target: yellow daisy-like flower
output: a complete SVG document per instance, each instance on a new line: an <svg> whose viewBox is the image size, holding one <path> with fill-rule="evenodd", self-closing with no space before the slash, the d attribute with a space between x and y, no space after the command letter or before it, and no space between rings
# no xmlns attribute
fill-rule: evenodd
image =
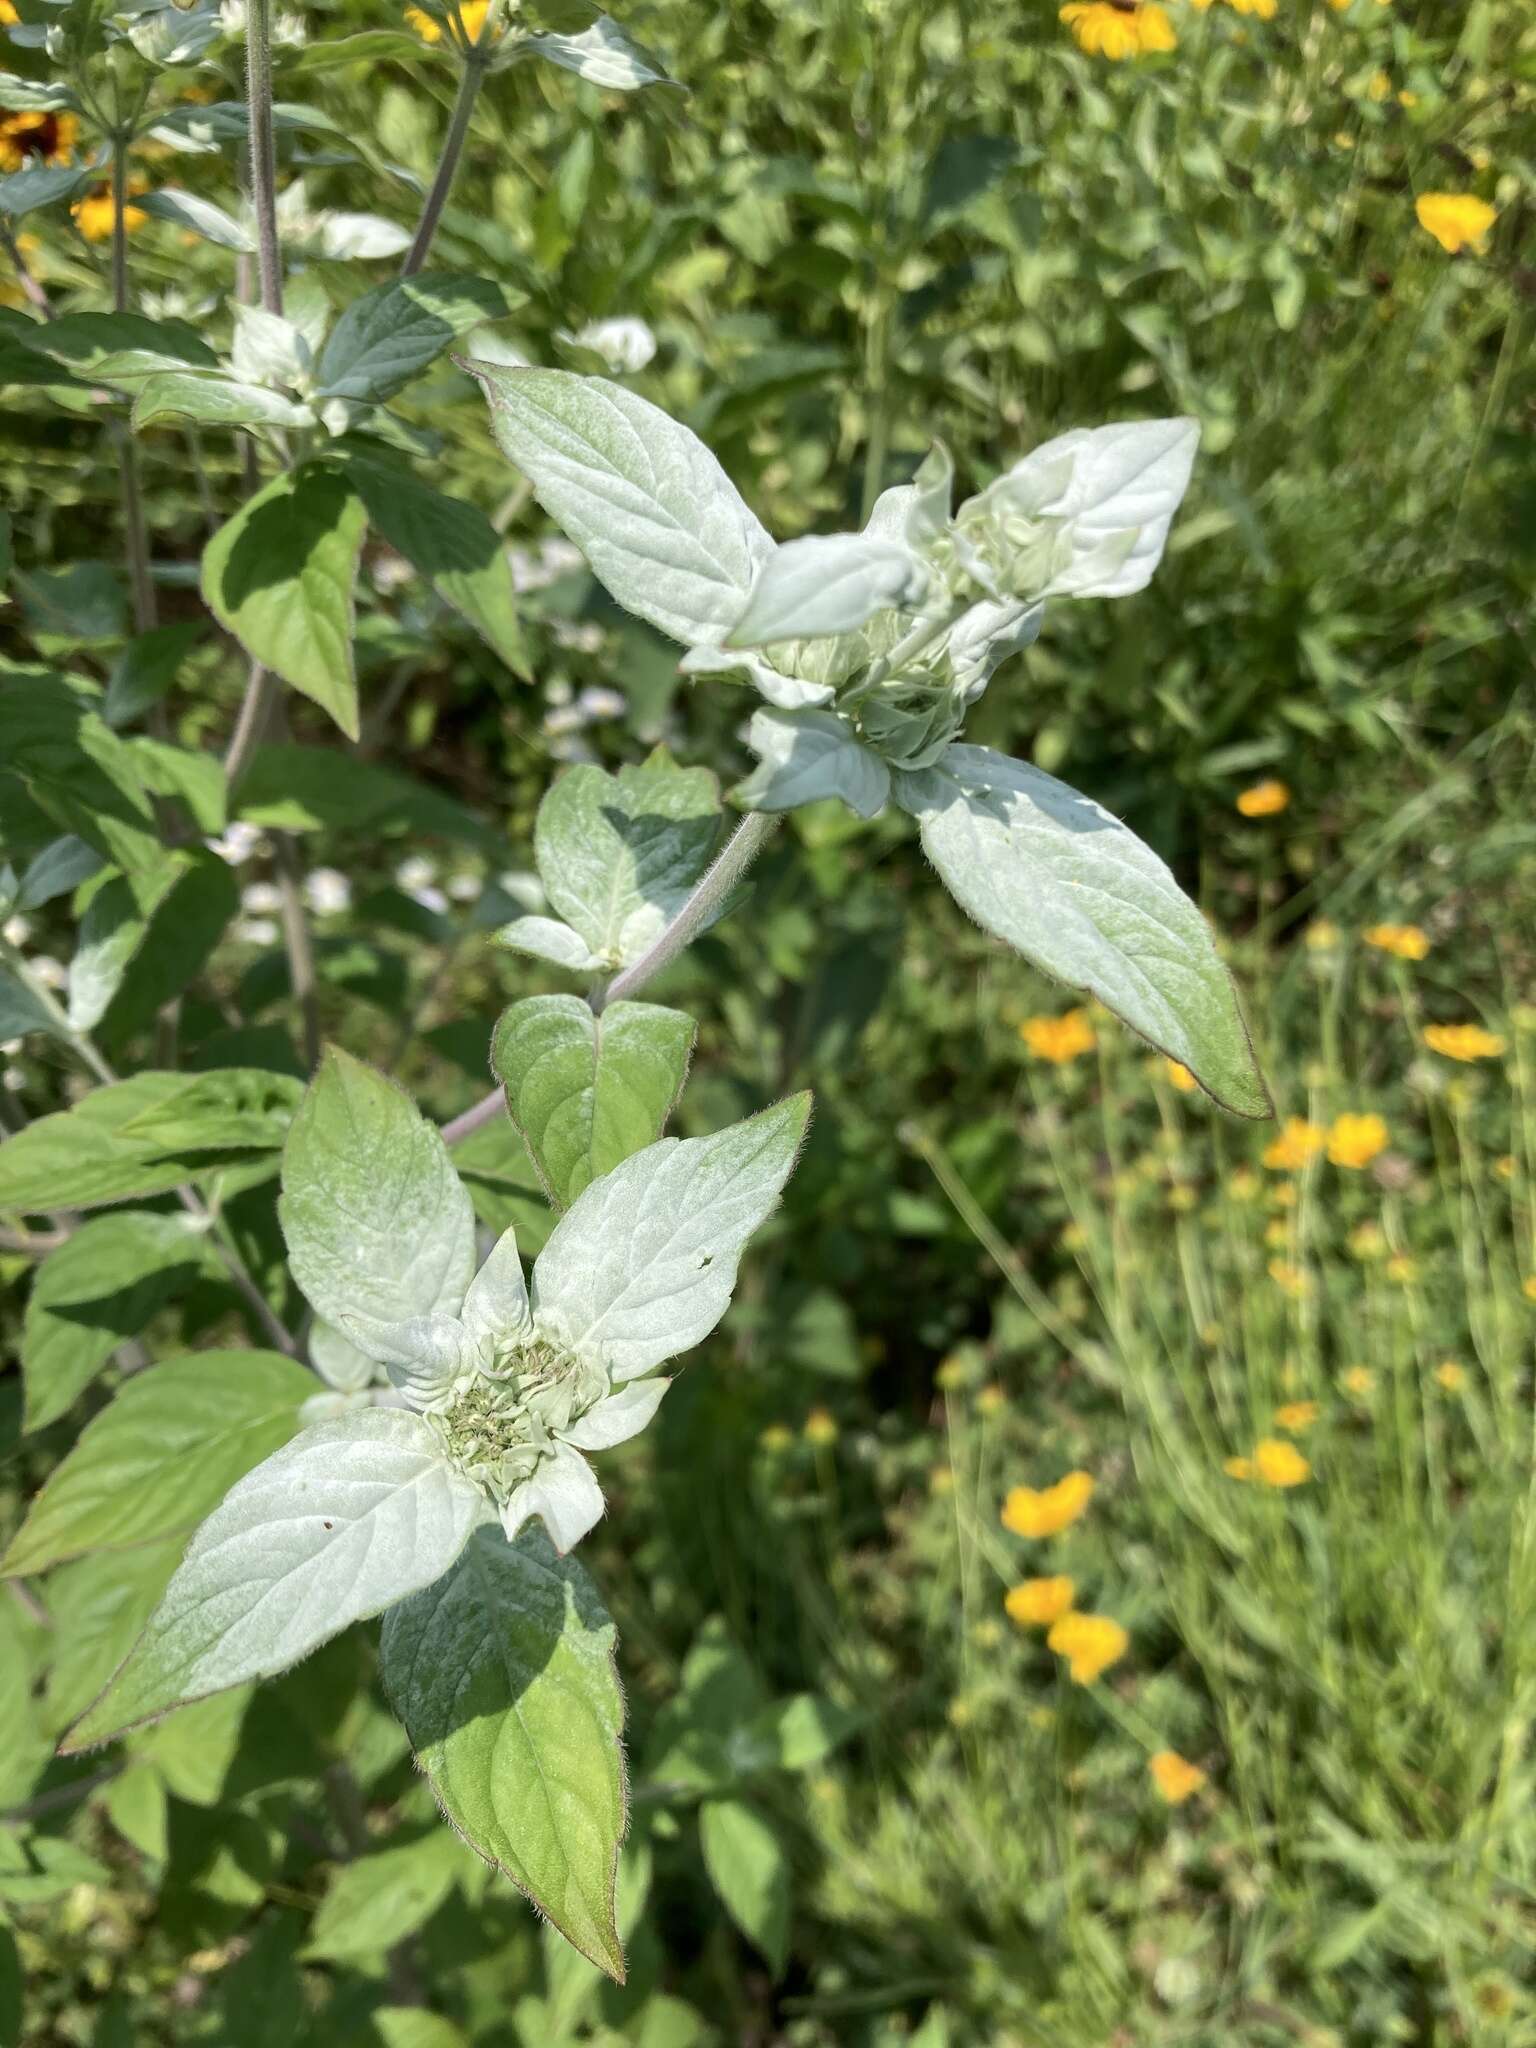
<svg viewBox="0 0 1536 2048"><path fill-rule="evenodd" d="M71 210L74 223L86 241L98 242L110 239L114 228L115 209L110 186L105 184L93 188L75 203ZM142 226L147 216L130 204L124 208L125 230L132 233ZM148 189L147 181L141 178L131 178L126 188L129 195L143 193Z"/></svg>
<svg viewBox="0 0 1536 2048"><path fill-rule="evenodd" d="M1076 1588L1072 1578L1062 1575L1027 1580L1011 1588L1005 1597L1004 1606L1009 1618L1020 1627L1049 1627L1071 1610Z"/></svg>
<svg viewBox="0 0 1536 2048"><path fill-rule="evenodd" d="M1070 1612L1060 1617L1050 1628L1046 1640L1049 1648L1067 1660L1069 1677L1075 1684L1091 1684L1126 1653L1130 1642L1129 1634L1119 1623L1106 1616Z"/></svg>
<svg viewBox="0 0 1536 2048"><path fill-rule="evenodd" d="M1223 1470L1226 1475L1241 1482L1246 1482L1252 1479L1254 1470L1252 1459L1248 1456L1239 1455L1226 1458L1223 1462Z"/></svg>
<svg viewBox="0 0 1536 2048"><path fill-rule="evenodd" d="M814 1446L827 1447L836 1442L839 1432L836 1420L825 1407L816 1407L807 1415L803 1427L803 1433L806 1441Z"/></svg>
<svg viewBox="0 0 1536 2048"><path fill-rule="evenodd" d="M1159 1796L1169 1805L1181 1805L1207 1783L1207 1774L1198 1766L1191 1763L1174 1751L1166 1750L1155 1753L1149 1760L1148 1768Z"/></svg>
<svg viewBox="0 0 1536 2048"><path fill-rule="evenodd" d="M1077 1007L1056 1016L1038 1016L1027 1019L1019 1028L1020 1037L1032 1054L1053 1064L1066 1064L1093 1050L1097 1043L1095 1030L1086 1009Z"/></svg>
<svg viewBox="0 0 1536 2048"><path fill-rule="evenodd" d="M1171 1086L1179 1092L1189 1093L1197 1091L1198 1084L1189 1069L1181 1063L1166 1057L1163 1063L1165 1076Z"/></svg>
<svg viewBox="0 0 1536 2048"><path fill-rule="evenodd" d="M464 34L472 45L479 40L483 24L492 0L461 0L459 12ZM408 7L405 12L405 18L426 43L435 43L443 39L444 29L441 22L421 8ZM499 23L493 31L493 40L502 33Z"/></svg>
<svg viewBox="0 0 1536 2048"><path fill-rule="evenodd" d="M63 165L71 159L79 137L79 122L70 112L32 110L0 115L0 172L12 173L28 167Z"/></svg>
<svg viewBox="0 0 1536 2048"><path fill-rule="evenodd" d="M1374 1373L1367 1367L1358 1365L1346 1369L1340 1377L1340 1384L1346 1393L1356 1400L1366 1399L1374 1392L1376 1383Z"/></svg>
<svg viewBox="0 0 1536 2048"><path fill-rule="evenodd" d="M1434 1377L1441 1388L1450 1393L1459 1393L1465 1390L1468 1378L1466 1368L1456 1361L1445 1360L1434 1369Z"/></svg>
<svg viewBox="0 0 1536 2048"><path fill-rule="evenodd" d="M1456 1061L1468 1063L1502 1056L1508 1047L1505 1038L1472 1023L1449 1025L1428 1025L1424 1032L1425 1043L1431 1050Z"/></svg>
<svg viewBox="0 0 1536 2048"><path fill-rule="evenodd" d="M999 1384L991 1383L981 1388L976 1397L976 1406L982 1414L991 1416L1005 1412L1008 1405L1007 1393Z"/></svg>
<svg viewBox="0 0 1536 2048"><path fill-rule="evenodd" d="M1342 936L1339 927L1326 918L1314 919L1307 927L1304 936L1304 942L1308 950L1314 952L1325 952L1337 949Z"/></svg>
<svg viewBox="0 0 1536 2048"><path fill-rule="evenodd" d="M1246 818L1262 818L1283 812L1290 805L1291 793L1287 785L1275 778L1266 778L1242 791L1235 800L1236 809Z"/></svg>
<svg viewBox="0 0 1536 2048"><path fill-rule="evenodd" d="M1417 962L1423 960L1430 949L1430 942L1423 930L1415 925L1383 923L1365 929L1362 935L1366 944L1400 959Z"/></svg>
<svg viewBox="0 0 1536 2048"><path fill-rule="evenodd" d="M761 1433L759 1439L760 1447L770 1454L779 1454L789 1449L794 1441L793 1433L784 1423L769 1424Z"/></svg>
<svg viewBox="0 0 1536 2048"><path fill-rule="evenodd" d="M1385 1256L1387 1249L1387 1241L1379 1223L1369 1220L1356 1226L1350 1233L1346 1241L1351 1256L1363 1263L1371 1263Z"/></svg>
<svg viewBox="0 0 1536 2048"><path fill-rule="evenodd" d="M1451 255L1457 254L1465 247L1477 245L1484 240L1497 218L1497 209L1470 194L1429 193L1421 195L1416 201L1415 210L1419 224Z"/></svg>
<svg viewBox="0 0 1536 2048"><path fill-rule="evenodd" d="M1265 1166L1277 1171L1296 1172L1303 1169L1322 1152L1327 1142L1327 1133L1322 1127L1302 1118L1292 1116L1287 1119L1280 1134L1265 1148L1262 1157Z"/></svg>
<svg viewBox="0 0 1536 2048"><path fill-rule="evenodd" d="M1038 1539L1059 1533L1080 1518L1091 1500L1095 1484L1093 1477L1085 1471L1075 1470L1042 1491L1023 1486L1011 1488L1001 1510L1002 1525L1015 1534L1028 1539Z"/></svg>
<svg viewBox="0 0 1536 2048"><path fill-rule="evenodd" d="M1268 21L1275 18L1278 9L1277 0L1226 0L1226 4L1238 13ZM1208 11L1214 0L1192 0L1192 4L1200 11Z"/></svg>
<svg viewBox="0 0 1536 2048"><path fill-rule="evenodd" d="M1302 1485L1311 1475L1311 1464L1294 1445L1278 1438L1265 1438L1256 1445L1253 1455L1253 1471L1260 1484L1275 1489L1287 1489Z"/></svg>
<svg viewBox="0 0 1536 2048"><path fill-rule="evenodd" d="M1388 1128L1383 1119L1377 1114L1346 1113L1336 1118L1328 1134L1328 1158L1333 1165L1348 1169L1363 1169L1385 1149L1389 1141Z"/></svg>
<svg viewBox="0 0 1536 2048"><path fill-rule="evenodd" d="M1309 1283L1305 1271L1294 1263L1278 1258L1269 1262L1267 1270L1271 1278L1284 1294L1293 1299L1299 1299L1309 1292Z"/></svg>
<svg viewBox="0 0 1536 2048"><path fill-rule="evenodd" d="M1275 1411L1274 1419L1276 1426L1293 1434L1303 1433L1317 1422L1320 1412L1319 1403L1314 1400L1301 1400L1284 1404Z"/></svg>
<svg viewBox="0 0 1536 2048"><path fill-rule="evenodd" d="M19 19L17 12L11 0L0 0L0 25L7 26L15 25Z"/></svg>
<svg viewBox="0 0 1536 2048"><path fill-rule="evenodd" d="M1398 1285L1410 1285L1417 1280L1419 1272L1418 1262L1408 1254L1395 1254L1386 1261L1383 1271L1388 1279Z"/></svg>
<svg viewBox="0 0 1536 2048"><path fill-rule="evenodd" d="M1102 55L1114 61L1147 53L1172 51L1177 45L1177 38L1164 7L1155 0L1073 0L1060 9L1060 19L1067 24L1080 48L1090 55Z"/></svg>

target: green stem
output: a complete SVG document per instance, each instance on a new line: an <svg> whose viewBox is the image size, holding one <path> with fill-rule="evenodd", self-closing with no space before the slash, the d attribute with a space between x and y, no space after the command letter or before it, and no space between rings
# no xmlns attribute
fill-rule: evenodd
<svg viewBox="0 0 1536 2048"><path fill-rule="evenodd" d="M419 272L424 266L453 185L468 135L474 107L487 67L487 58L481 49L495 9L488 9L481 28L481 40L467 50L439 164L413 240L402 264L401 277L409 277Z"/></svg>
<svg viewBox="0 0 1536 2048"><path fill-rule="evenodd" d="M271 65L270 0L249 0L247 19L247 115L250 188L257 240L257 268L260 303L266 311L281 316L283 304L282 266L276 214L276 162Z"/></svg>

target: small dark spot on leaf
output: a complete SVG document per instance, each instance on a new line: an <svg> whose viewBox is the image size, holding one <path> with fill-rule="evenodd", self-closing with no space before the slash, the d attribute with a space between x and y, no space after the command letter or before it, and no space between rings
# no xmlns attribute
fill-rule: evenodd
<svg viewBox="0 0 1536 2048"><path fill-rule="evenodd" d="M328 1531L333 1529L334 1525L333 1521L327 1519L323 1521L323 1527Z"/></svg>

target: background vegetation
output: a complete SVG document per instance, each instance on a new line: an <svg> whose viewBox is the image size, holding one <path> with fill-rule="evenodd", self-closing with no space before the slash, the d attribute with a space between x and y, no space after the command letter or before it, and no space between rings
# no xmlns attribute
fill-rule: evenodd
<svg viewBox="0 0 1536 2048"><path fill-rule="evenodd" d="M819 1098L812 1144L725 1329L688 1367L644 1442L609 1463L611 1514L583 1552L619 1623L631 1709L630 1984L606 1988L434 1822L355 1631L278 1685L188 1709L100 1758L50 1762L51 1742L123 1653L159 1555L110 1552L7 1587L0 1616L0 2037L36 2044L553 2048L554 2043L1032 2044L1536 2042L1536 1473L1532 1461L1536 1262L1532 819L1536 27L1494 1L1168 4L1175 48L1116 62L1081 50L1050 7L661 3L625 19L690 90L619 98L529 65L488 82L435 257L521 296L507 331L530 360L599 367L577 336L594 319L645 320L658 348L632 382L701 431L776 534L845 525L942 436L971 488L1066 425L1179 409L1204 424L1195 485L1155 585L1122 606L1055 607L1040 644L994 683L970 735L1069 774L1173 858L1226 933L1284 1123L1230 1124L1105 1018L1079 1014L963 923L898 819L800 812L758 869L750 903L688 955L667 986L705 1021L680 1128L699 1132L807 1081ZM360 587L361 744L292 696L223 839L245 898L156 1051L149 1019L106 1020L114 1056L300 1069L265 833L296 832L310 873L326 1034L393 1069L442 1118L484 1093L490 1024L541 972L490 941L518 903L537 798L561 759L635 760L656 741L735 778L746 699L676 678L674 651L611 607L497 458L470 386L446 363L403 404L438 481L492 513L512 546L526 658L509 669L377 546ZM323 110L334 132L284 131L287 227L341 209L412 227L454 89L442 43L353 5L299 15L279 43L279 99ZM17 556L4 641L105 680L127 632L115 446L94 410L10 392L0 452ZM20 1374L0 1378L5 1529L115 1380L146 1355L261 1340L206 1280L121 1310L113 1362L53 1419L24 1433ZM139 445L162 619L198 623L197 555L245 489L231 436L157 427ZM130 239L136 304L222 334L234 259L145 215ZM222 749L242 677L216 638L190 633L163 703L177 738ZM59 306L106 305L105 245L59 210L27 216L20 257ZM486 1218L542 1227L530 1176L495 1129L463 1154ZM61 1048L30 1037L7 1057L6 1120L56 1109L84 1084ZM237 206L235 160L147 147L133 173ZM1489 236L1452 254L1416 221L1416 198L1475 194L1498 212ZM251 1269L280 1291L280 1248L259 1193L227 1209ZM34 965L68 955L67 897L6 928ZM310 245L306 262L338 304L391 268ZM241 47L228 35L184 74L186 96L234 97ZM16 1356L35 1262L5 1254L5 1333ZM1064 1579L1089 1626L1047 1647L1045 1623Z"/></svg>

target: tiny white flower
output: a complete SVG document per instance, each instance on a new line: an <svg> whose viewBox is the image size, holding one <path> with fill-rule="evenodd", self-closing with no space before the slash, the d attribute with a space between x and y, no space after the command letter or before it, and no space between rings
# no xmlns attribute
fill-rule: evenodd
<svg viewBox="0 0 1536 2048"><path fill-rule="evenodd" d="M396 867L394 877L397 886L408 894L431 885L437 879L437 868L435 863L427 857L418 855L407 858Z"/></svg>
<svg viewBox="0 0 1536 2048"><path fill-rule="evenodd" d="M32 928L31 922L22 914L15 914L5 921L4 926L0 928L7 943L19 949L25 946L31 934Z"/></svg>
<svg viewBox="0 0 1536 2048"><path fill-rule="evenodd" d="M443 891L434 886L425 886L403 892L413 901L422 907L438 915L445 914L449 908L448 899Z"/></svg>
<svg viewBox="0 0 1536 2048"><path fill-rule="evenodd" d="M270 881L258 881L246 885L241 892L241 903L244 910L257 916L271 916L281 909L282 893L278 886Z"/></svg>
<svg viewBox="0 0 1536 2048"><path fill-rule="evenodd" d="M62 989L68 984L68 971L57 959L45 955L34 957L29 963L29 968L35 979L45 987L54 990Z"/></svg>
<svg viewBox="0 0 1536 2048"><path fill-rule="evenodd" d="M573 334L561 331L561 339L597 354L612 371L622 374L636 372L646 367L656 355L657 341L654 332L645 321L637 317L618 317L589 323Z"/></svg>
<svg viewBox="0 0 1536 2048"><path fill-rule="evenodd" d="M318 915L334 915L345 911L351 906L352 886L348 877L339 870L326 867L312 870L305 881L305 896L312 910Z"/></svg>
<svg viewBox="0 0 1536 2048"><path fill-rule="evenodd" d="M481 877L471 873L460 873L453 876L447 884L447 894L454 902L471 903L479 899L484 889L484 883Z"/></svg>
<svg viewBox="0 0 1536 2048"><path fill-rule="evenodd" d="M236 922L232 929L237 941L259 947L265 947L275 942L279 934L279 929L276 923L266 918L246 918Z"/></svg>
<svg viewBox="0 0 1536 2048"><path fill-rule="evenodd" d="M610 688L594 686L582 690L577 700L578 706L589 718L596 720L614 719L623 716L628 708L628 701L622 693Z"/></svg>
<svg viewBox="0 0 1536 2048"><path fill-rule="evenodd" d="M558 737L580 731L587 722L585 716L576 705L552 708L545 716L542 722L542 730L547 736Z"/></svg>
<svg viewBox="0 0 1536 2048"><path fill-rule="evenodd" d="M205 842L209 849L230 865L237 866L251 858L262 846L261 829L245 821L235 821L230 824L222 834Z"/></svg>

